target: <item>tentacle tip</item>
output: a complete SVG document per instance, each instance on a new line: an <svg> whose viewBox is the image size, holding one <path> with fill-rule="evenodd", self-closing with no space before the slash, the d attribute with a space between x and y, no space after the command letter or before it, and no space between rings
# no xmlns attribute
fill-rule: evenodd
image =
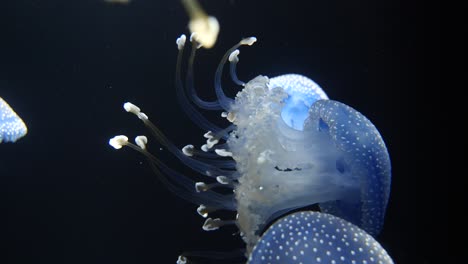
<svg viewBox="0 0 468 264"><path fill-rule="evenodd" d="M242 45L246 45L250 46L254 44L257 40L257 38L255 37L251 37L243 39L242 39L240 43Z"/></svg>
<svg viewBox="0 0 468 264"><path fill-rule="evenodd" d="M197 209L197 213L204 218L207 218L208 216L208 211L206 206L204 205L200 205Z"/></svg>
<svg viewBox="0 0 468 264"><path fill-rule="evenodd" d="M189 38L189 39L192 44L193 42L196 48L197 49L198 49L202 47L203 47L203 46L199 40L197 32L192 32Z"/></svg>
<svg viewBox="0 0 468 264"><path fill-rule="evenodd" d="M231 182L228 177L224 176L217 176L216 179L218 183L225 185L230 184Z"/></svg>
<svg viewBox="0 0 468 264"><path fill-rule="evenodd" d="M142 121L148 120L148 116L144 113L140 111L142 110L137 106L132 103L128 102L125 102L123 106L126 112L132 113L132 114L136 115L139 119L144 120Z"/></svg>
<svg viewBox="0 0 468 264"><path fill-rule="evenodd" d="M195 184L195 188L196 192L203 192L209 189L209 187L206 183L202 182L196 182Z"/></svg>
<svg viewBox="0 0 468 264"><path fill-rule="evenodd" d="M128 137L127 137L124 135L119 135L114 137L109 140L109 145L116 149L120 149L128 143Z"/></svg>
<svg viewBox="0 0 468 264"><path fill-rule="evenodd" d="M124 103L123 107L125 110L127 112L137 115L141 112L140 108L133 104L129 102L125 102L127 103Z"/></svg>
<svg viewBox="0 0 468 264"><path fill-rule="evenodd" d="M141 136L137 136L135 139L136 146L137 144L141 149L145 150L146 149L146 145L148 141L147 137L142 135Z"/></svg>
<svg viewBox="0 0 468 264"><path fill-rule="evenodd" d="M208 152L209 150L209 146L208 148L207 144L203 144L201 147L201 150L204 152Z"/></svg>
<svg viewBox="0 0 468 264"><path fill-rule="evenodd" d="M234 123L235 119L236 121L236 116L234 112L231 112L227 113L227 114L226 118L229 122Z"/></svg>
<svg viewBox="0 0 468 264"><path fill-rule="evenodd" d="M227 151L226 149L215 149L216 154L223 157L232 157L232 152Z"/></svg>
<svg viewBox="0 0 468 264"><path fill-rule="evenodd" d="M178 50L182 50L184 47L186 40L186 36L187 35L183 34L178 38L177 38L176 42Z"/></svg>
<svg viewBox="0 0 468 264"><path fill-rule="evenodd" d="M145 113L141 112L137 115L138 117L138 118L144 121L148 120L149 119L147 115Z"/></svg>
<svg viewBox="0 0 468 264"><path fill-rule="evenodd" d="M193 156L194 146L192 145L187 145L183 147L182 150L183 154L190 157Z"/></svg>
<svg viewBox="0 0 468 264"><path fill-rule="evenodd" d="M206 132L203 136L208 139L213 138L215 134L211 131L207 131L209 132Z"/></svg>
<svg viewBox="0 0 468 264"><path fill-rule="evenodd" d="M229 56L229 62L233 62L237 63L239 60L238 56L240 53L241 52L237 49L232 52L231 53Z"/></svg>
<svg viewBox="0 0 468 264"><path fill-rule="evenodd" d="M206 144L209 149L210 149L220 141L216 138L210 138L206 141L207 143Z"/></svg>
<svg viewBox="0 0 468 264"><path fill-rule="evenodd" d="M180 255L177 260L176 263L177 264L187 264L188 262L187 258L185 256L181 255Z"/></svg>
<svg viewBox="0 0 468 264"><path fill-rule="evenodd" d="M218 218L214 219L210 218L207 218L202 227L203 230L206 231L213 231L219 229L219 228L222 224L222 220Z"/></svg>

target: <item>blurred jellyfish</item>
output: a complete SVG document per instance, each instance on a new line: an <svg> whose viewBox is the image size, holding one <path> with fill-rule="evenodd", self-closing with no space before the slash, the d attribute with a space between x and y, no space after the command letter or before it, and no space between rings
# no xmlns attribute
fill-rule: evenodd
<svg viewBox="0 0 468 264"><path fill-rule="evenodd" d="M8 104L7 102L0 97L0 143L5 142L16 142L20 138L27 134L27 127L23 121Z"/></svg>
<svg viewBox="0 0 468 264"><path fill-rule="evenodd" d="M216 18L212 16L208 16L205 12L200 5L197 0L182 0L182 4L183 4L190 18L188 26L191 33L197 33L196 36L198 43L205 48L209 49L213 47L216 42L219 33L220 27L218 22Z"/></svg>
<svg viewBox="0 0 468 264"><path fill-rule="evenodd" d="M128 137L121 135L113 138L108 142L116 149L127 146L140 152L146 156L157 176L166 187L186 200L200 205L196 211L206 219L202 228L207 231L215 230L225 225L234 224L239 228L240 234L246 245L245 255L249 256L258 241L268 241L267 237L260 238L267 225L289 211L317 203L322 211L340 217L334 224L350 222L371 235L377 235L382 227L390 191L391 169L389 156L385 145L375 126L364 116L354 109L342 103L330 100L320 86L305 76L294 74L287 74L272 78L260 75L246 83L237 78L236 69L240 46L251 45L256 41L255 37L243 39L224 55L216 71L214 83L217 101L206 101L200 98L195 91L193 65L196 51L201 45L191 36L192 48L189 59L185 88L182 79L181 65L186 38L183 34L176 42L179 51L176 69L176 92L181 107L195 123L205 130L206 144L202 145L200 151L191 144L179 149L160 131L138 107L130 103L124 103L124 109L140 118L159 143L167 149L184 164L198 173L213 179L208 183L194 181L171 168L147 150L147 137L139 136L135 139L136 145L128 142ZM221 81L224 65L229 59L230 73L233 82L242 87L233 100L224 94ZM227 119L231 124L224 129L214 125L197 110L195 106L208 110L222 110L221 116ZM209 218L209 214L218 210L229 210L238 212L235 219ZM219 192L219 188L232 189L231 193ZM180 257L179 263L186 261L186 257ZM309 231L308 237L312 239L313 234ZM315 213L310 219L316 218Z"/></svg>

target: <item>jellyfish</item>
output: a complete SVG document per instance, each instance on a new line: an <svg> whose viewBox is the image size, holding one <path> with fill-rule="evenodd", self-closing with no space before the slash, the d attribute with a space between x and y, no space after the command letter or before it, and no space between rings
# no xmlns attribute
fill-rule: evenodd
<svg viewBox="0 0 468 264"><path fill-rule="evenodd" d="M288 215L274 223L263 235L254 248L248 260L248 264L272 263L270 264L308 263L370 263L391 264L393 261L385 250L373 237L358 227L338 217L325 213L310 211L303 211Z"/></svg>
<svg viewBox="0 0 468 264"><path fill-rule="evenodd" d="M246 245L245 256L252 256L254 247L261 241L270 241L268 237L262 236L262 231L277 218L293 210L315 204L319 206L323 218L338 219L335 224L349 223L363 230L361 234L377 235L382 228L390 191L391 171L390 159L384 141L375 126L363 115L351 107L330 99L319 85L307 77L297 74L286 74L270 78L260 75L245 83L237 77L236 69L240 54L239 47L254 45L256 37L245 38L226 52L216 70L214 78L214 89L218 100L208 102L198 96L195 88L193 66L196 52L200 45L192 35L189 40L192 44L184 86L181 63L187 38L182 34L176 41L178 51L175 86L179 104L191 120L205 130L206 143L199 148L190 144L180 148L170 141L139 107L129 102L124 104L125 111L136 115L149 130L159 144L172 153L182 163L197 173L206 176L207 182L196 182L168 166L148 150L148 137L136 136L134 144L129 142L128 137L120 135L110 139L109 144L115 148L129 147L143 154L157 176L168 189L184 199L199 205L196 212L206 219L202 227L205 231L212 231L226 225L237 225L239 233ZM222 83L224 65L229 61L230 75L233 82L241 88L233 99L225 95ZM196 107L221 112L221 116L227 120L228 125L222 128L212 123L199 112ZM236 211L235 219L212 218L208 216L218 210ZM186 259L183 255L178 263L185 263ZM309 219L319 218L315 213Z"/></svg>
<svg viewBox="0 0 468 264"><path fill-rule="evenodd" d="M196 37L199 44L208 49L213 47L216 42L219 32L220 28L218 20L213 16L208 16L205 12L200 5L197 0L182 0L183 5L190 18L189 22L188 27L192 33L197 33Z"/></svg>
<svg viewBox="0 0 468 264"><path fill-rule="evenodd" d="M27 127L23 121L8 104L7 102L0 97L0 143L5 142L15 142L19 139L27 134Z"/></svg>

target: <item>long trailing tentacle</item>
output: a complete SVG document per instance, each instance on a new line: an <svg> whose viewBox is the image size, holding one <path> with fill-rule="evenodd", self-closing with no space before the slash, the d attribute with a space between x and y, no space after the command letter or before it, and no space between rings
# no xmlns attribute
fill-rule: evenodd
<svg viewBox="0 0 468 264"><path fill-rule="evenodd" d="M135 140L137 145L128 142L128 138L125 136L116 136L109 141L110 145L117 149L119 149L126 146L144 155L148 160L152 169L160 181L168 189L182 198L192 203L203 204L211 207L220 208L228 210L235 210L235 201L233 195L224 195L207 189L202 192L196 189L196 184L194 181L180 173L170 168L156 157L146 150L147 139L143 136L138 136Z"/></svg>
<svg viewBox="0 0 468 264"><path fill-rule="evenodd" d="M196 92L194 85L194 64L196 52L200 46L197 42L194 34L191 35L190 40L192 43L192 47L191 52L188 63L188 69L186 75L186 90L187 94L193 103L199 107L208 110L221 110L222 108L217 100L215 101L205 101L200 98Z"/></svg>
<svg viewBox="0 0 468 264"><path fill-rule="evenodd" d="M230 98L226 96L224 92L221 84L222 74L224 66L224 65L232 53L238 48L243 45L247 45L249 46L253 45L256 41L257 39L254 37L251 37L243 39L240 42L227 51L221 60L216 71L215 76L215 82L214 82L216 94L219 102L223 109L227 111L230 109L233 102L233 99Z"/></svg>
<svg viewBox="0 0 468 264"><path fill-rule="evenodd" d="M141 112L139 107L131 103L128 102L124 104L124 108L126 111L135 115L147 126L154 137L176 157L186 165L199 173L207 176L230 175L233 171L227 171L219 168L211 164L200 161L192 158L184 154L184 152L179 149L160 131L158 127L153 124L145 113Z"/></svg>
<svg viewBox="0 0 468 264"><path fill-rule="evenodd" d="M176 41L177 46L179 51L178 54L176 68L175 83L177 96L179 103L183 110L192 121L193 122L203 129L207 131L219 131L223 128L218 127L206 119L190 102L187 97L184 87L181 75L181 69L183 53L184 48L186 40L186 35L181 35Z"/></svg>

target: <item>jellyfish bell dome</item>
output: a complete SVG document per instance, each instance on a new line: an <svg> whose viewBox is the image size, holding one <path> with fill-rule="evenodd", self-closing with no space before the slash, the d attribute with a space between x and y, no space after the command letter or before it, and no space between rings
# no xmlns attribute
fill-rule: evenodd
<svg viewBox="0 0 468 264"><path fill-rule="evenodd" d="M297 130L303 130L303 126L305 121L308 116L309 109L314 102L321 99L328 99L328 97L321 87L311 79L299 74L284 74L276 77L270 78L268 85L269 89L280 87L289 95L284 100L284 104L281 112L281 116L284 122L290 127Z"/></svg>
<svg viewBox="0 0 468 264"><path fill-rule="evenodd" d="M10 106L7 102L0 97L0 143L5 142L11 142L13 143L27 134L27 127L23 121Z"/></svg>
<svg viewBox="0 0 468 264"><path fill-rule="evenodd" d="M308 263L369 263L392 264L393 261L385 250L373 237L357 226L350 223L338 217L329 214L311 211L303 211L294 213L286 216L275 222L262 236L250 255L248 260L248 264L258 264L262 263L279 264Z"/></svg>
<svg viewBox="0 0 468 264"><path fill-rule="evenodd" d="M336 170L343 175L348 175L356 185L350 188L346 198L320 203L321 210L340 217L357 225L372 235L378 235L383 225L385 213L389 198L391 183L391 165L389 155L385 144L376 127L361 113L343 103L331 100L320 100L313 104L309 111L310 115L305 124L305 130L327 134L332 141L339 153L336 163Z"/></svg>

